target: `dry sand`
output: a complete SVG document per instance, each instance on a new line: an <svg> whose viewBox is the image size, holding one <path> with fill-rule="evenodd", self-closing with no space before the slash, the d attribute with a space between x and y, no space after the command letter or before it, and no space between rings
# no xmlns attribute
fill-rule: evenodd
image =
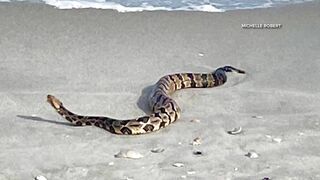
<svg viewBox="0 0 320 180"><path fill-rule="evenodd" d="M221 13L181 12L160 12L122 13L105 10L60 10L40 4L9 3L0 3L0 127L0 180L19 180L32 179L38 175L44 175L49 180L73 179L77 180L128 179L195 179L199 180L216 179L261 179L265 177L282 180L291 179L320 179L320 38L320 4L317 2L276 8L236 11ZM82 114L103 115L119 118L133 118L148 112L146 98L151 86L163 75L176 72L209 72L228 63L247 71L248 75L244 77L236 76L224 86L211 89L193 89L180 91L173 95L182 108L182 119L159 132L138 136L117 136L95 127L73 127L63 119L45 102L47 93L51 93L62 99L65 105L74 111ZM241 29L241 23L282 23L282 29ZM122 159L113 157L122 149L131 149L141 153L144 157L140 159ZM239 126L245 131L238 135L229 135L226 131ZM252 150L259 154L258 159L251 159L244 155ZM189 143L196 137L202 138L202 144L194 147ZM165 148L163 153L154 153L149 151L156 147ZM202 150L203 156L192 155L194 150ZM183 163L185 167L175 167L171 164ZM193 119L200 119L199 123L189 121ZM263 116L257 118L251 116Z"/></svg>

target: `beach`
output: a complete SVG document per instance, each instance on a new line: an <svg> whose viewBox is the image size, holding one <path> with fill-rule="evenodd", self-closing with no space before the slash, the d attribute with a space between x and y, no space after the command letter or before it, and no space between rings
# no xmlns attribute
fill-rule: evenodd
<svg viewBox="0 0 320 180"><path fill-rule="evenodd" d="M86 9L61 10L47 5L34 3L0 3L0 156L0 180L10 180L33 179L40 174L49 180L68 179L84 180L123 179L165 179L194 179L198 180L217 179L257 180L265 178L280 180L320 179L320 46L320 2L312 2L271 8L210 13L203 12L161 11L122 13L110 10ZM75 127L61 117L46 101L47 94L52 94L62 100L65 106L74 112L85 115L102 115L120 119L134 118L150 113L148 106L148 94L152 85L165 75L180 72L210 72L225 65L230 65L247 71L246 75L232 75L225 85L213 88L180 90L172 95L182 109L181 119L169 126L154 133L136 136L119 136L95 127ZM144 156L139 159L116 158L115 154L125 149L140 152ZM243 128L240 134L232 135L226 132L238 127ZM201 138L201 145L192 145L194 138ZM156 153L150 151L158 147L165 151ZM257 156L248 157L253 151ZM193 152L201 151L200 155Z"/></svg>

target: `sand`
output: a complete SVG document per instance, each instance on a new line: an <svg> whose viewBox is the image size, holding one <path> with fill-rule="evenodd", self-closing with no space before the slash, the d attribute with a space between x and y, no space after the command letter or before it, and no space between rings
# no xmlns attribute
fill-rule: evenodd
<svg viewBox="0 0 320 180"><path fill-rule="evenodd" d="M283 180L290 179L320 179L320 70L320 2L315 2L275 8L233 11L222 13L180 12L156 12L122 13L106 10L59 10L49 6L38 4L14 3L0 3L0 144L0 180L31 179L41 174L49 180L72 179L80 180L125 179L195 179L199 180L216 179L261 179L266 178ZM122 136L114 135L96 127L73 127L58 115L46 101L46 95L50 93L60 98L69 109L80 114L97 115L105 115L121 119L137 117L149 112L146 99L151 86L163 75L178 72L211 72L216 68L228 64L245 70L249 73L245 76L233 75L225 86L209 89L190 89L177 92L173 96L182 108L182 116L180 120L166 128L154 133L138 136ZM282 24L281 29L241 29L243 23L267 23ZM126 159L113 157L121 150L130 149L140 153L145 157L138 159ZM242 126L243 133L231 136L227 131ZM189 145L196 136L202 138L202 144L197 146ZM252 150L259 155L255 160L244 155ZM150 152L156 147L165 149L160 153ZM173 163L182 163L184 167L174 167ZM203 155L193 155L195 150L201 151ZM196 119L201 122L189 122Z"/></svg>

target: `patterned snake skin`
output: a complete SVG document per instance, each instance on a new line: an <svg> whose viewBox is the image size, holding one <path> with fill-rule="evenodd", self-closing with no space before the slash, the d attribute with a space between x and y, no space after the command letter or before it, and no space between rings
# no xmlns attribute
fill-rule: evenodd
<svg viewBox="0 0 320 180"><path fill-rule="evenodd" d="M150 132L153 132L165 127L179 119L181 111L178 105L169 95L176 91L176 90L188 88L206 88L215 87L224 84L227 80L226 72L235 72L244 74L245 72L230 66L226 66L217 69L212 73L182 73L167 75L161 78L155 85L150 97L149 103L154 113L150 115L128 120L119 120L108 117L98 116L84 116L75 114L64 107L61 101L51 95L47 95L47 100L58 113L73 124L78 126L93 125L104 129L115 134L126 134L130 135L143 134Z"/></svg>

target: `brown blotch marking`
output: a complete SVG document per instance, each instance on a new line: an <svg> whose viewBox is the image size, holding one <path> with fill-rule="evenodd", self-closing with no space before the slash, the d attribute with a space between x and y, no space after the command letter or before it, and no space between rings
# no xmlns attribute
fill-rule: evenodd
<svg viewBox="0 0 320 180"><path fill-rule="evenodd" d="M166 122L161 122L159 128L164 128L166 126Z"/></svg>
<svg viewBox="0 0 320 180"><path fill-rule="evenodd" d="M88 125L92 125L92 123L88 121L84 124Z"/></svg>
<svg viewBox="0 0 320 180"><path fill-rule="evenodd" d="M184 80L182 75L180 74L176 74L176 75L180 81L181 87L181 89L185 88Z"/></svg>
<svg viewBox="0 0 320 180"><path fill-rule="evenodd" d="M141 117L136 120L139 122L147 123L148 122L150 118L147 116L143 116L145 117Z"/></svg>
<svg viewBox="0 0 320 180"><path fill-rule="evenodd" d="M109 131L112 133L115 133L115 129L111 126L107 126L109 127Z"/></svg>
<svg viewBox="0 0 320 180"><path fill-rule="evenodd" d="M153 125L148 124L143 128L146 132L150 132L153 131L154 127Z"/></svg>
<svg viewBox="0 0 320 180"><path fill-rule="evenodd" d="M207 74L201 74L202 83L202 87L206 88L208 85L208 83L207 76L208 78Z"/></svg>
<svg viewBox="0 0 320 180"><path fill-rule="evenodd" d="M131 120L121 120L120 122L119 120L120 125L125 125Z"/></svg>
<svg viewBox="0 0 320 180"><path fill-rule="evenodd" d="M124 134L128 134L128 135L132 134L132 132L129 128L125 127L121 128L120 131Z"/></svg>
<svg viewBox="0 0 320 180"><path fill-rule="evenodd" d="M78 126L82 126L82 123L79 121L77 121L76 124Z"/></svg>

